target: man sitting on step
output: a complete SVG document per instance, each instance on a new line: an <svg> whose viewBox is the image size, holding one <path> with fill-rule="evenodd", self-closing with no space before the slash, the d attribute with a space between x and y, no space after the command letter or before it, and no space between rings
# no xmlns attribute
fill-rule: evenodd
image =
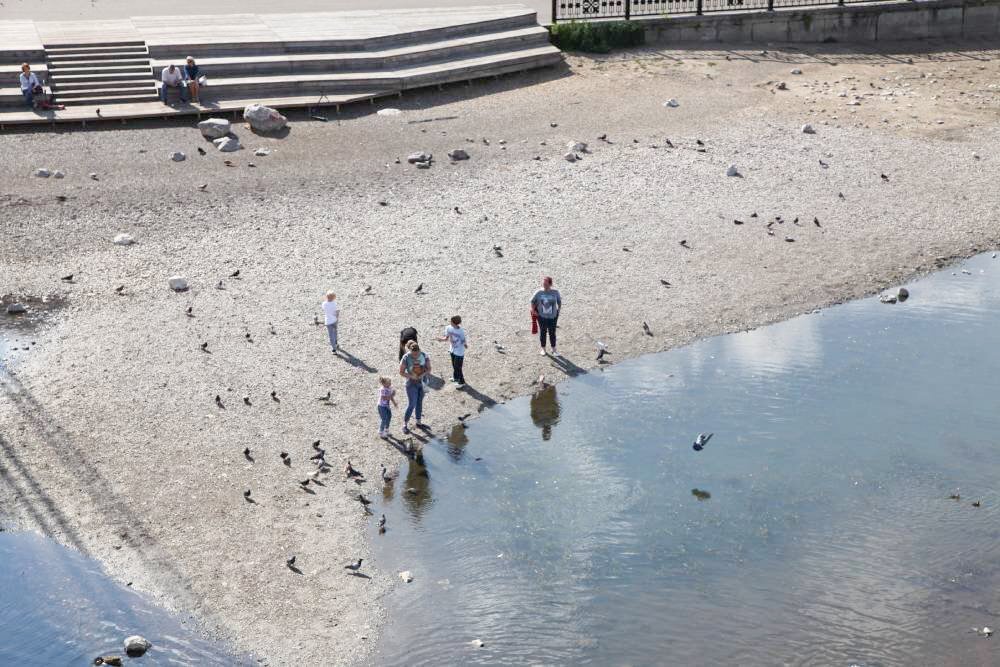
<svg viewBox="0 0 1000 667"><path fill-rule="evenodd" d="M159 92L160 98L163 103L167 105L168 88L177 88L182 102L187 102L187 87L183 79L182 70L171 63L168 67L163 69L161 75L162 85Z"/></svg>

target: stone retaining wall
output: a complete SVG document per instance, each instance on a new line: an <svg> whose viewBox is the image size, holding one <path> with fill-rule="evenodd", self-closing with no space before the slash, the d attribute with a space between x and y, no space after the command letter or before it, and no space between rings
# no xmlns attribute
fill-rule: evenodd
<svg viewBox="0 0 1000 667"><path fill-rule="evenodd" d="M855 42L905 40L935 38L971 38L994 37L1000 34L1000 0L931 0L812 8L781 9L770 12L723 13L680 17L634 19L646 27L646 44L663 45L685 42Z"/></svg>

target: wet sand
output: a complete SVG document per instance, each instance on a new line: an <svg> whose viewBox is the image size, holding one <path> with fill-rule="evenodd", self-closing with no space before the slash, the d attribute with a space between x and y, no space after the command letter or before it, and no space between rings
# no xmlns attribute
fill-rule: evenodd
<svg viewBox="0 0 1000 667"><path fill-rule="evenodd" d="M15 369L0 384L0 502L19 520L103 560L112 575L202 618L207 630L274 664L364 663L384 618L381 599L398 580L369 559L367 518L355 496L380 494L379 465L398 466L402 455L375 437L377 373L394 375L398 330L415 325L440 377L448 378L447 348L432 341L452 314L462 314L469 337L466 392L445 384L426 398L426 422L442 435L459 416L528 392L540 373L553 380L593 367L596 339L607 343L614 361L673 347L706 335L745 329L899 284L952 259L996 247L997 60L996 52L950 46L948 51L853 52L842 46L822 51L644 51L598 59L570 58L567 68L393 99L402 114L378 117L362 106L324 124L297 114L287 138L264 138L235 127L247 151L199 156L195 147L212 148L186 123L150 124L0 135L0 227L0 293L66 298L58 323L42 331L31 351L9 353ZM538 356L526 305L543 274L552 275L563 296L559 364ZM331 355L323 328L312 323L327 288L341 296L343 358ZM300 489L317 438L336 469L321 486ZM568 140L589 142L591 152L572 165L561 158ZM433 152L438 161L427 171L405 164L408 152ZM360 487L338 475L347 458L370 479ZM369 579L346 576L342 566L362 556ZM192 289L176 295L165 284L174 273L187 276ZM30 172L43 166L68 172L64 180L34 178ZM471 160L450 165L444 153L460 146ZM122 231L138 239L130 248L110 243ZM182 164L168 160L173 149L189 154ZM251 155L259 145L275 150L265 158ZM293 553L301 575L284 566ZM736 163L742 177L724 175Z"/></svg>

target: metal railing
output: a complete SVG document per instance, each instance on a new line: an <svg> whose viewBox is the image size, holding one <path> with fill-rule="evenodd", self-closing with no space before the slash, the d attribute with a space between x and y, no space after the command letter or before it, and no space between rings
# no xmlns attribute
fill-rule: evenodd
<svg viewBox="0 0 1000 667"><path fill-rule="evenodd" d="M812 7L855 4L880 0L552 0L552 23L563 21L575 21L597 19L630 19L636 17L650 17L689 14L700 15L713 12L760 11L772 11L779 8Z"/></svg>

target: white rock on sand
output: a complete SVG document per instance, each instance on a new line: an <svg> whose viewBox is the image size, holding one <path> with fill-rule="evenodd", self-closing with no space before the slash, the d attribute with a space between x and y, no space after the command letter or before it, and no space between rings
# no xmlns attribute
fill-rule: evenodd
<svg viewBox="0 0 1000 667"><path fill-rule="evenodd" d="M233 152L238 150L242 147L239 141L236 137L231 136L227 136L214 140L214 143L220 152Z"/></svg>
<svg viewBox="0 0 1000 667"><path fill-rule="evenodd" d="M180 151L175 151L170 155L170 159L176 162L180 162L186 160L186 154Z"/></svg>
<svg viewBox="0 0 1000 667"><path fill-rule="evenodd" d="M243 116L245 121L248 122L253 129L262 132L273 132L281 130L287 126L287 118L282 115L276 110L266 106L258 104L252 104L245 107Z"/></svg>
<svg viewBox="0 0 1000 667"><path fill-rule="evenodd" d="M189 287L187 279L182 276L176 275L168 279L169 288L175 291L186 291Z"/></svg>
<svg viewBox="0 0 1000 667"><path fill-rule="evenodd" d="M43 178L47 178L51 176L51 171L46 168L37 168L34 173L35 176Z"/></svg>
<svg viewBox="0 0 1000 667"><path fill-rule="evenodd" d="M120 233L114 237L113 242L115 245L126 246L131 245L135 243L135 239L130 235L126 233Z"/></svg>
<svg viewBox="0 0 1000 667"><path fill-rule="evenodd" d="M230 133L231 129L231 124L229 120L220 118L210 118L198 123L198 128L204 137L213 140L224 137Z"/></svg>

